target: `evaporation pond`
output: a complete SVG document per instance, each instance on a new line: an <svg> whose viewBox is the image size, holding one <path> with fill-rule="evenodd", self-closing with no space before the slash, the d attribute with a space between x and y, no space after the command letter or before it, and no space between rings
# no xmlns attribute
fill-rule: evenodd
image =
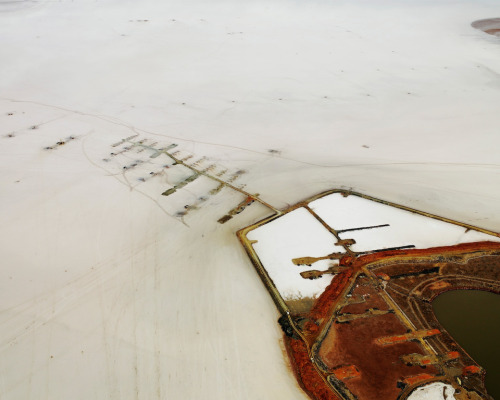
<svg viewBox="0 0 500 400"><path fill-rule="evenodd" d="M477 363L486 370L486 387L490 395L496 399L500 399L500 351L498 342L500 330L500 295L488 292L476 290L456 290L444 293L437 297L433 304L434 311L438 320L443 326L460 345Z"/></svg>

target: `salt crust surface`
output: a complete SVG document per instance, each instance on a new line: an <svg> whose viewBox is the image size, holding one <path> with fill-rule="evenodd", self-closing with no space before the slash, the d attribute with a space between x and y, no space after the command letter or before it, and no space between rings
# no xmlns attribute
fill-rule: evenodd
<svg viewBox="0 0 500 400"><path fill-rule="evenodd" d="M345 197L339 193L334 193L309 203L310 208L330 226L337 231L388 224L390 226L356 231L349 231L338 235L343 239L355 239L356 243L350 248L354 251L369 251L406 246L413 246L420 249L425 248L453 245L478 241L500 241L499 237L464 228L460 226L427 217L356 196ZM331 274L314 280L303 279L299 273L310 268L324 270L333 262L328 260L322 260L313 264L311 268L305 266L299 267L292 263L293 258L306 257L323 257L335 252L344 252L343 247L335 246L336 238L304 208L299 208L248 233L248 239L258 241L253 246L261 262L285 300L307 297L318 297L332 280Z"/></svg>
<svg viewBox="0 0 500 400"><path fill-rule="evenodd" d="M355 196L344 197L339 193L334 193L310 203L310 207L326 222L336 231L389 224L385 227L340 233L340 237L344 239L351 238L355 239L356 244L351 247L353 251L366 251L412 245L416 248L423 248L447 246L478 241L500 241L499 237L486 234L442 221Z"/></svg>
<svg viewBox="0 0 500 400"><path fill-rule="evenodd" d="M315 257L321 257L336 252L343 252L344 248L334 245L335 239L305 208L300 208L287 214L250 232L247 236L250 240L258 240L253 246L261 262L273 281L277 289L285 300L307 297L315 297L322 293L332 279L332 275L326 275L316 280L303 279L299 273L309 268L293 265L292 259L306 256ZM327 268L327 264L318 262L312 265L314 269Z"/></svg>
<svg viewBox="0 0 500 400"><path fill-rule="evenodd" d="M205 156L222 167L248 170L240 182L279 209L331 188L348 188L411 207L494 230L500 226L498 152L500 54L497 39L471 27L470 22L498 15L497 0L439 2L422 0L318 1L283 1L112 0L104 2L77 0L0 2L0 259L0 398L9 400L28 399L306 399L284 361L279 342L282 334L276 322L278 312L235 236L235 231L270 215L268 210L255 204L223 226L214 222L243 198L225 190L181 221L172 216L207 193L208 184L201 180L167 199L159 194L177 182L176 173L136 183L165 161L158 158L126 173L121 169L141 154L123 155L118 161L106 162L114 142L137 133L163 145L176 141L183 151ZM52 152L43 149L72 135L78 138Z"/></svg>
<svg viewBox="0 0 500 400"><path fill-rule="evenodd" d="M408 398L408 400L448 400L455 399L454 395L455 391L451 385L439 382L435 382L437 383L432 383L419 388L413 391Z"/></svg>

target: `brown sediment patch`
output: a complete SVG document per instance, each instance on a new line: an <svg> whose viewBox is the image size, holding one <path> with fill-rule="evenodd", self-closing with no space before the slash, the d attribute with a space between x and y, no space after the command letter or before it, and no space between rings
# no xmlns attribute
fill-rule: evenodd
<svg viewBox="0 0 500 400"><path fill-rule="evenodd" d="M348 269L341 272L335 276L331 283L320 296L316 302L309 315L311 319L319 320L325 318L333 305L334 305L342 292L345 288L353 274L353 269Z"/></svg>
<svg viewBox="0 0 500 400"><path fill-rule="evenodd" d="M360 378L352 379L343 382L351 392L360 399L374 400L383 399L396 399L401 391L397 384L401 378L418 375L424 372L434 376L440 372L432 366L426 367L423 371L421 366L408 366L400 360L401 355L412 354L426 354L420 343L409 340L404 340L385 346L377 342L378 339L392 336L404 337L408 329L394 313L386 314L352 320L348 323L333 323L321 345L319 352L320 359L331 371L342 365L354 365L360 372ZM387 309L387 304L377 291L373 290L370 296L365 296L366 300L363 304L365 308L374 308L380 305L384 304L383 308ZM353 295L364 293L366 288L363 284L364 276L356 280ZM340 308L339 313L344 313L346 308L352 310L349 306Z"/></svg>
<svg viewBox="0 0 500 400"><path fill-rule="evenodd" d="M353 272L349 270L345 270L334 277L330 284L316 301L314 307L306 314L307 318L302 331L304 340L285 336L284 340L288 355L292 365L292 368L299 384L302 388L312 399L329 400L339 400L342 399L334 393L327 382L327 376L321 373L311 361L311 357L308 346L313 343L320 329L316 321L322 321L328 314L332 306L337 300L348 284Z"/></svg>
<svg viewBox="0 0 500 400"><path fill-rule="evenodd" d="M351 298L359 299L359 302L350 302L342 308L342 313L361 314L371 309L384 310L388 310L388 306L386 302L378 295L377 291L374 287L364 283L368 278L359 278L357 281L359 286L355 288L350 294Z"/></svg>
<svg viewBox="0 0 500 400"><path fill-rule="evenodd" d="M310 311L314 305L314 304L316 300L315 298L307 297L303 297L305 298L295 299L285 299L285 302L289 309L292 314L297 314L306 313Z"/></svg>
<svg viewBox="0 0 500 400"><path fill-rule="evenodd" d="M353 260L348 260L344 262L344 259L340 260L340 265L350 265L353 267L358 267L369 264L381 263L386 264L394 264L396 257L398 262L401 261L409 260L410 264L416 258L430 256L439 256L441 252L446 254L449 258L455 254L461 254L469 252L491 251L500 249L500 242L491 242L485 241L481 242L465 243L457 245L436 247L425 249L412 249L394 250L382 251L361 256Z"/></svg>
<svg viewBox="0 0 500 400"><path fill-rule="evenodd" d="M493 35L500 36L500 18L492 18L488 19L484 19L476 21L475 21L470 25L475 28L483 31L486 33Z"/></svg>
<svg viewBox="0 0 500 400"><path fill-rule="evenodd" d="M314 399L347 399L386 400L404 398L418 386L433 381L460 382L465 394L476 392L486 396L483 371L468 355L441 327L432 313L431 300L441 292L461 287L495 291L500 290L500 242L477 242L451 246L423 249L392 250L341 260L346 269L336 275L310 311L290 318L300 317L295 327L297 334L284 339L293 369L301 387ZM431 352L429 345L438 353Z"/></svg>
<svg viewBox="0 0 500 400"><path fill-rule="evenodd" d="M297 380L302 388L312 399L325 400L341 400L330 388L326 383L324 379L311 362L305 342L301 340L287 337L285 339L286 346Z"/></svg>

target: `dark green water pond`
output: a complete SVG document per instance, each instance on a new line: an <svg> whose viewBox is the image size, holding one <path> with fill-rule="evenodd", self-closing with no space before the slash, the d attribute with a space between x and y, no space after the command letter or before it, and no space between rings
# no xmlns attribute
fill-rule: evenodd
<svg viewBox="0 0 500 400"><path fill-rule="evenodd" d="M496 399L500 400L500 295L488 292L475 290L456 290L443 293L434 300L433 306L436 317L443 326L452 336L468 353L478 363L486 370L486 386L488 393Z"/></svg>

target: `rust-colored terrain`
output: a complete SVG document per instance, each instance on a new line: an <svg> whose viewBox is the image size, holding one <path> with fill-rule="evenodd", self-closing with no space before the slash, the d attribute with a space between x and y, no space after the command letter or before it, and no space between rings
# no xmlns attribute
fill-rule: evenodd
<svg viewBox="0 0 500 400"><path fill-rule="evenodd" d="M456 399L489 399L484 386L484 371L453 339L440 325L433 313L431 301L442 292L457 289L479 289L500 293L500 243L482 242L422 250L387 251L357 257L347 256L339 262L345 269L334 277L330 285L307 312L285 315L279 320L287 334L285 341L297 378L304 390L314 399L356 399L379 400L404 399L418 386L435 381L451 384L456 390Z"/></svg>

